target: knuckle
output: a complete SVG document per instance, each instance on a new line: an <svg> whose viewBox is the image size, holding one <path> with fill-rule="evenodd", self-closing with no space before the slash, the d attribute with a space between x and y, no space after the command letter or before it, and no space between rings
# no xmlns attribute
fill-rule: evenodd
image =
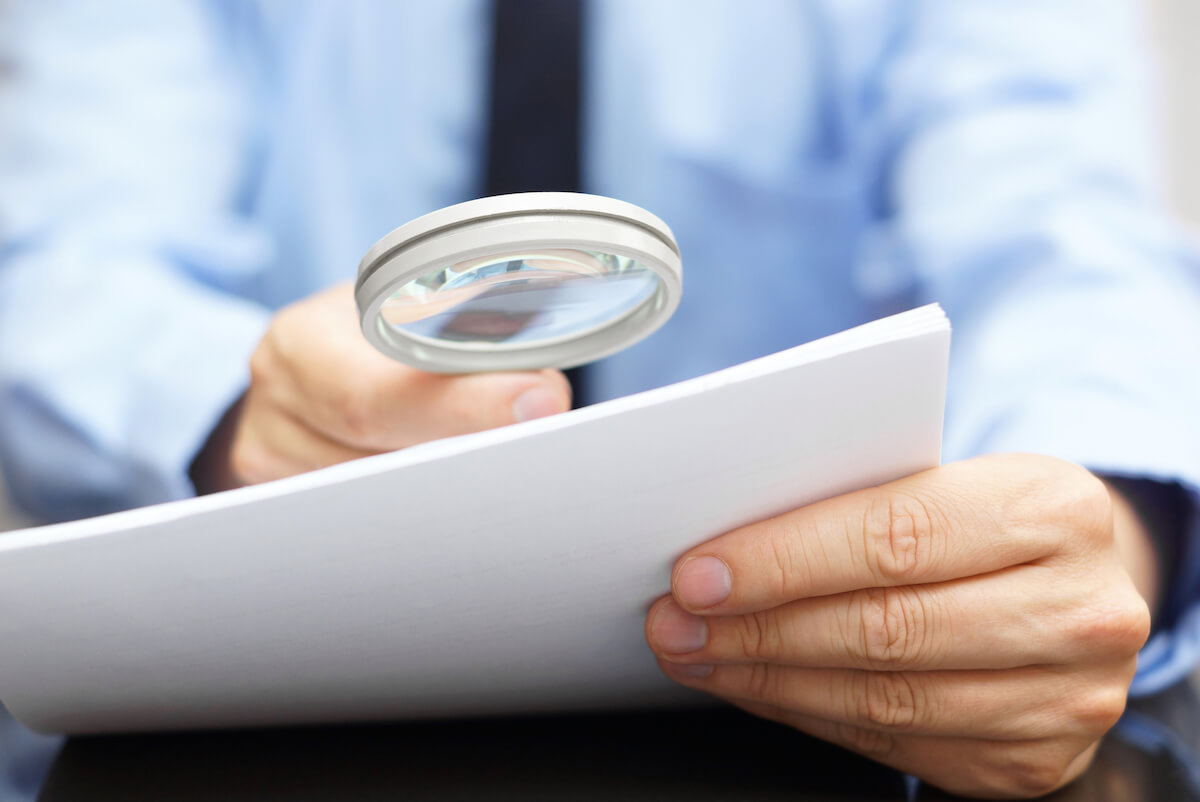
<svg viewBox="0 0 1200 802"><path fill-rule="evenodd" d="M858 698L860 706L859 716L863 725L869 728L896 731L910 731L918 722L918 705L917 690L911 679L902 672L864 672L863 688Z"/></svg>
<svg viewBox="0 0 1200 802"><path fill-rule="evenodd" d="M910 588L872 588L858 592L859 602L856 606L859 612L861 652L869 667L880 670L895 670L916 666L926 655L929 643L928 619L918 593Z"/></svg>
<svg viewBox="0 0 1200 802"><path fill-rule="evenodd" d="M746 681L746 690L752 699L773 704L777 700L778 692L775 675L770 666L766 664L759 663L752 665L749 669Z"/></svg>
<svg viewBox="0 0 1200 802"><path fill-rule="evenodd" d="M778 655L782 639L778 623L768 612L756 612L733 618L736 633L741 652L746 657L756 660L765 660Z"/></svg>
<svg viewBox="0 0 1200 802"><path fill-rule="evenodd" d="M1104 540L1111 539L1113 519L1113 505L1111 496L1106 486L1099 478L1082 468L1076 467L1070 474L1070 479L1065 482L1061 492L1061 514L1074 523L1074 530L1095 539Z"/></svg>
<svg viewBox="0 0 1200 802"><path fill-rule="evenodd" d="M1071 714L1074 723L1087 734L1097 737L1112 728L1124 713L1127 696L1125 688L1112 684L1104 684L1078 696Z"/></svg>
<svg viewBox="0 0 1200 802"><path fill-rule="evenodd" d="M793 535L799 534L786 530L778 532L773 532L766 540L768 564L770 568L771 598L782 599L789 597L791 590L800 579L808 575L805 567L810 564L797 553L802 538Z"/></svg>
<svg viewBox="0 0 1200 802"><path fill-rule="evenodd" d="M334 421L344 434L346 440L359 446L369 446L378 436L377 416L375 412L374 392L368 387L354 385L339 387L330 400L330 408Z"/></svg>
<svg viewBox="0 0 1200 802"><path fill-rule="evenodd" d="M1047 749L1041 743L1008 750L997 772L991 779L989 790L1005 796L1020 798L1035 798L1048 794L1062 785L1068 763L1060 759L1053 749Z"/></svg>
<svg viewBox="0 0 1200 802"><path fill-rule="evenodd" d="M877 730L859 727L847 724L839 724L837 728L837 737L846 747L865 756L877 759L883 759L892 753L895 747L895 739L891 734Z"/></svg>
<svg viewBox="0 0 1200 802"><path fill-rule="evenodd" d="M1151 632L1152 620L1148 604L1139 593L1130 593L1135 597L1127 607L1121 617L1119 628L1115 638L1121 650L1136 653L1147 643Z"/></svg>
<svg viewBox="0 0 1200 802"><path fill-rule="evenodd" d="M1081 466L1051 458L1044 458L1042 470L1027 478L1032 483L1031 492L1024 495L1021 502L1026 518L1039 520L1049 524L1063 533L1066 543L1092 542L1111 538L1113 514L1112 500L1106 485L1096 476Z"/></svg>
<svg viewBox="0 0 1200 802"><path fill-rule="evenodd" d="M893 492L872 502L868 507L863 525L865 554L873 564L880 579L891 584L907 584L919 579L931 560L934 523L929 505L914 496Z"/></svg>
<svg viewBox="0 0 1200 802"><path fill-rule="evenodd" d="M1078 649L1087 653L1126 656L1135 654L1148 640L1151 626L1151 618L1148 606L1143 598L1133 589L1114 597L1079 608L1070 634Z"/></svg>

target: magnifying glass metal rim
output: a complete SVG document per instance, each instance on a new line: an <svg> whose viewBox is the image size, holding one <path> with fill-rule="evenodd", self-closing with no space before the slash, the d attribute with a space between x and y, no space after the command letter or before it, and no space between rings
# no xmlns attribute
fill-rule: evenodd
<svg viewBox="0 0 1200 802"><path fill-rule="evenodd" d="M636 205L610 198L579 193L539 192L487 197L440 209L403 225L381 238L366 254L359 265L355 294L363 334L378 350L399 361L430 372L453 373L571 367L593 361L632 345L664 324L679 304L682 288L681 256L673 234L663 221ZM658 275L658 287L640 304L613 319L581 332L529 342L499 343L443 341L407 332L385 323L381 314L385 302L402 286L434 270L464 261L523 252L561 248L587 250L631 258Z"/></svg>

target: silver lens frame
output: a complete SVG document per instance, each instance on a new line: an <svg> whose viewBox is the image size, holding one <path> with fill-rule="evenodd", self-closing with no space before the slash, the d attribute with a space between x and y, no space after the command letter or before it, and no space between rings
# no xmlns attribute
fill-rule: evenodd
<svg viewBox="0 0 1200 802"><path fill-rule="evenodd" d="M499 196L470 201L441 209L406 224L385 235L366 253L359 266L355 293L363 334L376 349L396 360L429 372L456 373L574 367L622 350L649 335L669 319L679 304L682 291L682 258L671 230L659 218L632 204L605 197L576 193L538 193ZM386 300L403 285L432 271L457 262L532 250L566 248L609 253L636 260L659 276L658 289L641 304L610 321L582 332L549 340L520 343L470 343L443 341L403 332L385 323L380 313Z"/></svg>

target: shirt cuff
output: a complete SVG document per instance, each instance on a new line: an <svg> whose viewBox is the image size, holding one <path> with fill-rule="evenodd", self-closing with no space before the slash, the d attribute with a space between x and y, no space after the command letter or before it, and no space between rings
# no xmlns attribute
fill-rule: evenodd
<svg viewBox="0 0 1200 802"><path fill-rule="evenodd" d="M1164 603L1161 612L1162 627L1154 633L1139 655L1138 669L1130 690L1132 695L1149 695L1169 687L1195 670L1200 663L1200 486L1186 486L1187 502L1172 583L1164 590Z"/></svg>

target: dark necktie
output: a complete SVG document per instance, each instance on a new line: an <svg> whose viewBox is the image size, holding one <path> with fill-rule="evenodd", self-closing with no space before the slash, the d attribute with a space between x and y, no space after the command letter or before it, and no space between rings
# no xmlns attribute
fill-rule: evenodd
<svg viewBox="0 0 1200 802"><path fill-rule="evenodd" d="M581 0L493 0L493 32L489 94L488 140L485 164L485 195L535 191L580 191L580 109ZM577 407L586 404L586 383L583 367L567 371Z"/></svg>

